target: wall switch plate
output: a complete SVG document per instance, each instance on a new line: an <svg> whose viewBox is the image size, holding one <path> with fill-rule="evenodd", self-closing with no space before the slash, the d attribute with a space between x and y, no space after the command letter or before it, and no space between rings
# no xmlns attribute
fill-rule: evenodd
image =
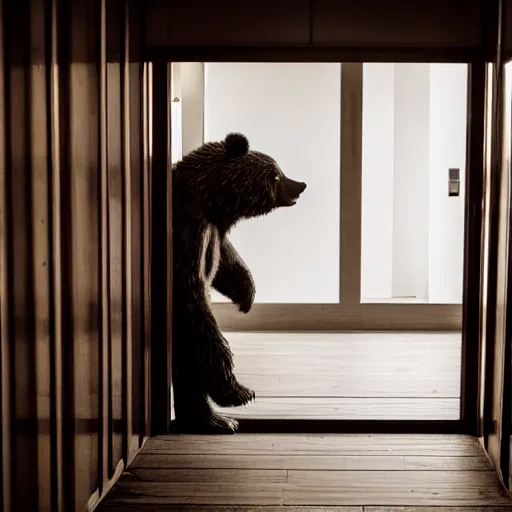
<svg viewBox="0 0 512 512"><path fill-rule="evenodd" d="M448 191L448 195L451 197L455 197L460 195L460 168L450 168L449 170Z"/></svg>

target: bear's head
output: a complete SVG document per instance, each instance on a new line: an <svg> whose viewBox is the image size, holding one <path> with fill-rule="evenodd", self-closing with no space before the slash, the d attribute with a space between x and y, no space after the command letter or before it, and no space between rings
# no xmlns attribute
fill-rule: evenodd
<svg viewBox="0 0 512 512"><path fill-rule="evenodd" d="M183 158L174 168L174 187L176 195L182 198L193 211L205 216L207 220L217 225L231 226L239 220L265 215L278 208L293 206L306 187L305 183L292 180L285 175L275 160L268 155L257 151L250 150L247 138L239 133L229 133L223 141L206 143Z"/></svg>

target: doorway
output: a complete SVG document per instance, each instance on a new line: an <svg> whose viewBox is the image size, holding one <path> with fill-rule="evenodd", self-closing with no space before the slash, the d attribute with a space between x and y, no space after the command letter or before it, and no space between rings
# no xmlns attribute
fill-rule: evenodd
<svg viewBox="0 0 512 512"><path fill-rule="evenodd" d="M252 270L259 290L251 313L242 316L220 295L213 295L215 317L234 347L237 376L255 389L260 400L246 408L229 411L248 429L342 429L376 429L464 431L466 405L476 408L476 385L466 380L466 360L478 356L466 348L463 332L463 297L472 285L468 270L468 246L477 246L468 233L468 224L479 220L466 214L471 205L470 157L468 140L479 134L473 133L467 117L474 105L471 67L463 63L263 63L219 62L177 62L167 67L170 78L171 149L173 163L204 141L221 139L229 131L245 131L254 148L271 153L291 176L316 183L316 194L279 218L279 211L261 220L245 222L234 230L231 239ZM297 144L279 144L281 137L269 136L269 121L279 99L286 96L288 111L270 124L277 133L293 133ZM328 136L312 124L315 115L316 121L330 127ZM309 274L299 271L312 261L320 261ZM325 160L316 172L314 155L322 155ZM447 104L452 107L452 117L446 118ZM262 251L261 237L269 241ZM291 93L290 83L299 84Z"/></svg>

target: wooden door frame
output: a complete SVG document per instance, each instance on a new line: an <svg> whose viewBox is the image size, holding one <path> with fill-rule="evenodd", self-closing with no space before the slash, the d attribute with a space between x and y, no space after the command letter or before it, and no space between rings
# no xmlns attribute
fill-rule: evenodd
<svg viewBox="0 0 512 512"><path fill-rule="evenodd" d="M357 304L346 302L330 305L282 305L256 304L252 314L245 317L245 330L380 330L400 327L404 330L462 330L461 417L455 421L315 421L279 422L247 421L246 430L329 432L335 431L374 432L465 432L475 435L478 431L478 401L480 324L480 276L483 176L483 147L485 124L485 92L486 60L483 52L478 52L470 59L452 56L448 53L434 62L460 62L469 64L468 83L468 134L466 174L464 297L463 305L411 304ZM313 54L300 48L253 51L209 48L185 53L175 49L159 50L151 53L149 89L152 93L149 107L151 132L149 138L152 151L150 157L151 197L151 330L152 334L151 357L151 430L153 434L168 432L170 413L172 306L171 188L169 100L170 62L198 62L207 54L209 61L226 62L247 62L260 60L262 54L268 62L291 61L344 62L345 72L354 79L346 83L344 132L348 134L349 119L361 106L361 87L357 85L362 76L362 61L357 59L364 53L317 51ZM428 53L418 54L411 60L411 52L401 51L373 53L365 51L365 62L433 62ZM349 281L340 279L343 297L353 300L360 295L360 250L356 261L345 261L344 268L350 268L355 277ZM231 304L216 304L214 310L220 326L225 329L227 322L232 329L243 329L238 322L242 315L231 315L233 308ZM266 328L255 328L250 319L258 317L258 311L275 307L272 317L266 316ZM360 151L344 152L345 165L360 165ZM343 234L355 241L360 239L360 223L355 223ZM347 172L341 186L360 189L360 183ZM360 130L354 130L348 143L360 148ZM361 206L359 200L343 206L344 215ZM309 320L304 320L305 307L310 308ZM358 270L355 274L351 265Z"/></svg>
<svg viewBox="0 0 512 512"><path fill-rule="evenodd" d="M150 425L151 436L168 432L171 418L172 341L172 191L171 154L170 91L171 67L166 59L154 59L148 63L146 68L148 125L147 142L148 146L147 163L148 186L150 195L150 227L149 256L150 267L149 276L151 348L150 361Z"/></svg>

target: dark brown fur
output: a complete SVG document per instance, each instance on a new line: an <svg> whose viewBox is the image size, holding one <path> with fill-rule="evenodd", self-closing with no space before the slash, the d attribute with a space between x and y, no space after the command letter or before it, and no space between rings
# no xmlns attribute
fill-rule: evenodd
<svg viewBox="0 0 512 512"><path fill-rule="evenodd" d="M254 392L240 384L234 376L232 354L227 341L220 331L211 310L209 295L211 286L230 299L245 314L251 309L255 294L254 283L250 272L228 239L228 231L241 219L265 215L281 206L291 206L307 186L287 178L270 156L249 149L248 140L242 134L229 134L224 141L205 144L188 155L173 168L173 386L176 423L180 431L200 433L231 433L237 430L237 422L213 411L207 397L223 407L244 405L254 399Z"/></svg>

